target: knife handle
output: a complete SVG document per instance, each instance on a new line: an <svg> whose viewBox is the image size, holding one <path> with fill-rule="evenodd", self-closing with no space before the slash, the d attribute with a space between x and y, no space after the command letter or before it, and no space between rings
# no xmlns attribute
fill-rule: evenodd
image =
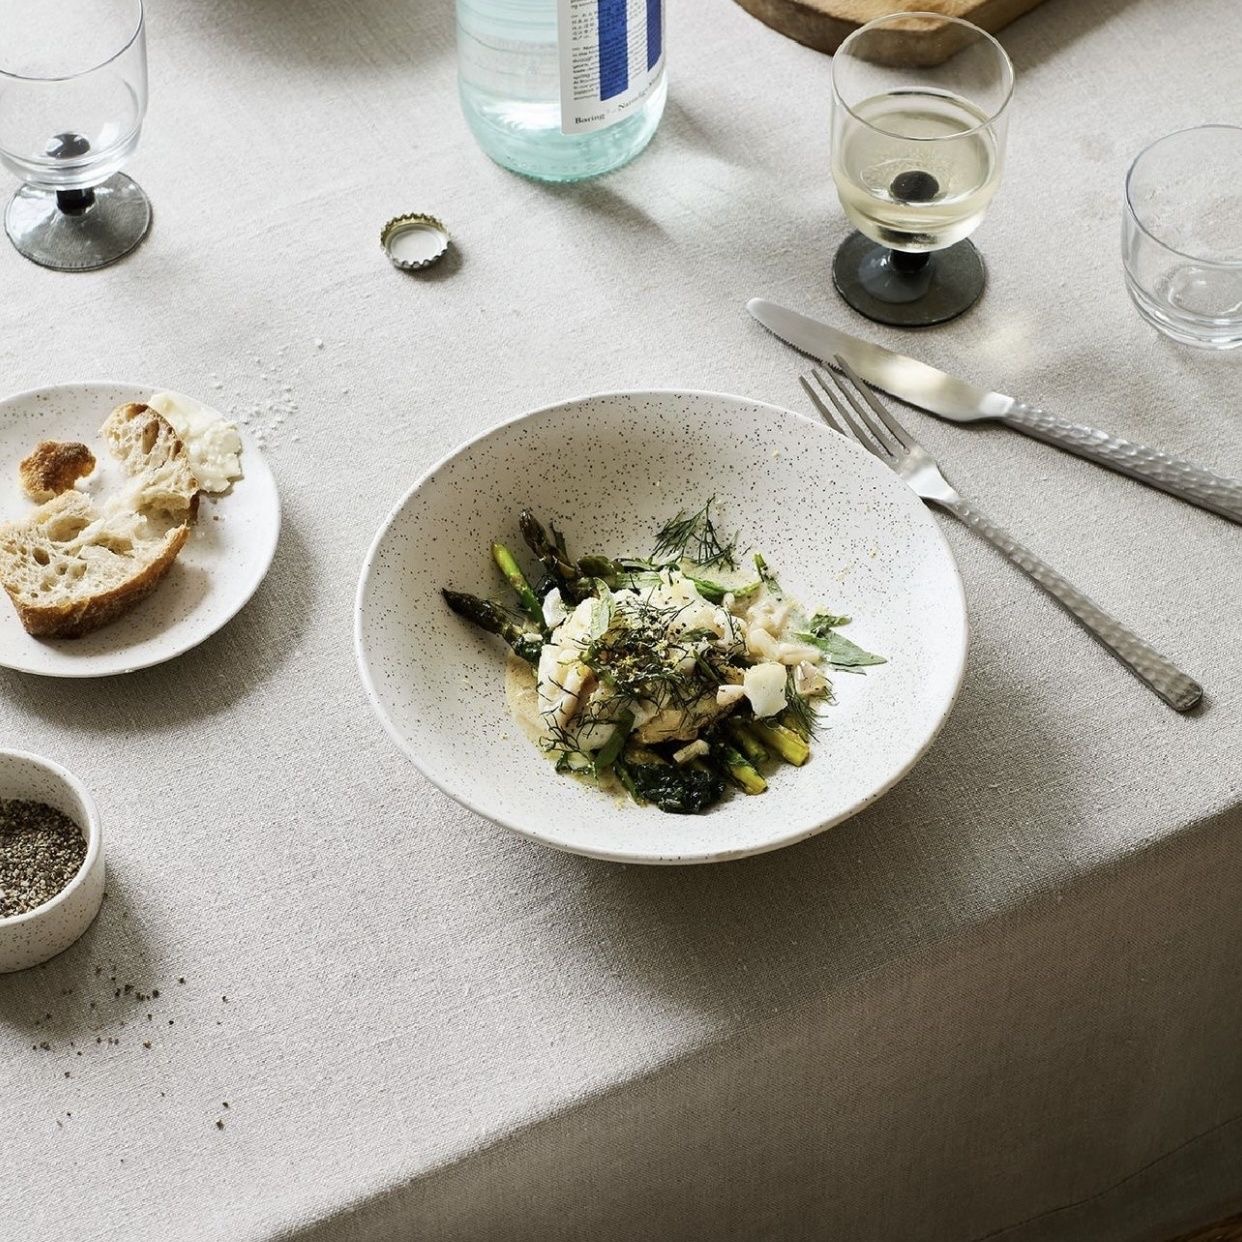
<svg viewBox="0 0 1242 1242"><path fill-rule="evenodd" d="M1242 480L1230 478L1144 445L1120 439L1100 430L1058 418L1036 407L1017 401L1001 420L1027 434L1160 489L1191 503L1242 524Z"/></svg>
<svg viewBox="0 0 1242 1242"><path fill-rule="evenodd" d="M958 495L936 501L985 538L1028 575L1141 680L1175 710L1185 713L1202 700L1203 688L1167 658L1101 608L1058 573Z"/></svg>

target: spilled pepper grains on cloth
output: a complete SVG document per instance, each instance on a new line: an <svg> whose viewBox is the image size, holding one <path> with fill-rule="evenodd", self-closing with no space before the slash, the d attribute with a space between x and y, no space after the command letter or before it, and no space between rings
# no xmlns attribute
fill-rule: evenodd
<svg viewBox="0 0 1242 1242"><path fill-rule="evenodd" d="M58 810L41 802L16 799L0 799L0 916L5 918L26 913L49 901L65 888L79 871L86 856L86 842L78 825Z"/></svg>

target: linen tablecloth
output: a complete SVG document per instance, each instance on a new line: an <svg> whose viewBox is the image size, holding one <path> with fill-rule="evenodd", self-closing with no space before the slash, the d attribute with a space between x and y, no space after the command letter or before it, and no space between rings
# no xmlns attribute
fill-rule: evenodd
<svg viewBox="0 0 1242 1242"><path fill-rule="evenodd" d="M88 936L46 967L0 980L0 1235L6 1239L610 1239L614 1238L1158 1239L1242 1200L1239 528L1001 428L908 419L963 489L1096 599L1203 680L1207 706L1182 718L1157 701L988 547L956 525L946 529L967 585L974 635L958 708L931 752L901 786L853 821L786 852L713 868L652 870L590 862L535 847L465 812L425 783L381 731L356 676L350 629L357 571L377 525L410 482L466 436L515 413L587 391L660 386L720 389L801 408L797 358L745 316L744 300L763 294L1076 418L1237 474L1242 463L1241 359L1175 348L1141 323L1124 293L1118 248L1122 176L1142 145L1177 126L1239 119L1242 22L1235 0L1053 0L1003 32L1018 73L1005 182L977 239L990 268L986 298L959 322L915 336L856 319L830 289L829 260L846 227L828 175L829 60L780 38L725 0L669 5L670 105L653 146L629 168L594 184L552 189L503 173L473 144L455 102L452 8L445 0L151 0L151 110L131 171L152 196L156 222L146 245L115 269L75 277L39 270L0 244L0 361L6 390L81 378L130 380L197 393L261 431L284 498L284 535L267 583L229 628L171 665L82 684L0 674L0 742L47 754L77 771L99 800L108 850L108 900ZM403 211L432 211L454 232L451 258L421 279L391 270L377 243L381 224Z"/></svg>

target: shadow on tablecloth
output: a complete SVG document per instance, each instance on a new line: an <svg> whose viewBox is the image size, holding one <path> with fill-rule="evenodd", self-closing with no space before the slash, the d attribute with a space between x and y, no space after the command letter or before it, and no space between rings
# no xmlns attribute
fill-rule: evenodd
<svg viewBox="0 0 1242 1242"><path fill-rule="evenodd" d="M900 785L854 819L789 849L725 864L684 868L606 867L587 859L565 859L563 884L578 883L581 915L592 924L594 939L573 944L593 957L568 970L619 970L725 1028L771 1014L773 1007L803 1003L808 995L844 987L910 951L991 914L1041 879L1026 863L1022 835L1039 823L1045 849L1058 847L1047 838L1061 832L1063 853L1072 855L1073 820L1052 811L1069 756L1020 679L1020 659L984 648L977 637L960 702L931 751ZM1005 703L1013 732L997 731L996 703Z"/></svg>

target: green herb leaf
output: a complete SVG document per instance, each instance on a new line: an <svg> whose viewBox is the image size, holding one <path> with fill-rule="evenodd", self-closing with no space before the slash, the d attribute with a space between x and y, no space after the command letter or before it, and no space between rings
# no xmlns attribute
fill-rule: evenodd
<svg viewBox="0 0 1242 1242"><path fill-rule="evenodd" d="M760 553L754 553L754 561L760 580L770 593L779 598L783 597L783 592L775 575L768 569L766 561Z"/></svg>
<svg viewBox="0 0 1242 1242"><path fill-rule="evenodd" d="M797 632L796 637L819 648L824 653L832 667L839 669L850 669L866 666L882 664L887 662L884 657L869 653L847 638L831 629L825 628L822 634L806 631Z"/></svg>
<svg viewBox="0 0 1242 1242"><path fill-rule="evenodd" d="M825 636L829 630L849 624L851 619L849 616L831 614L823 612L818 612L809 620L808 629L814 634L821 637Z"/></svg>
<svg viewBox="0 0 1242 1242"><path fill-rule="evenodd" d="M591 611L588 638L591 643L605 635L611 623L612 612L608 596L608 589L606 585L601 583L602 593L595 598L591 600Z"/></svg>
<svg viewBox="0 0 1242 1242"><path fill-rule="evenodd" d="M703 811L720 800L725 790L724 778L717 772L688 765L681 767L618 760L615 765L619 776L636 798L653 803L663 811L676 814L693 814Z"/></svg>
<svg viewBox="0 0 1242 1242"><path fill-rule="evenodd" d="M711 603L720 604L726 595L731 593L737 599L744 599L756 593L761 585L760 580L733 587L686 572L685 577L691 582L701 597Z"/></svg>

